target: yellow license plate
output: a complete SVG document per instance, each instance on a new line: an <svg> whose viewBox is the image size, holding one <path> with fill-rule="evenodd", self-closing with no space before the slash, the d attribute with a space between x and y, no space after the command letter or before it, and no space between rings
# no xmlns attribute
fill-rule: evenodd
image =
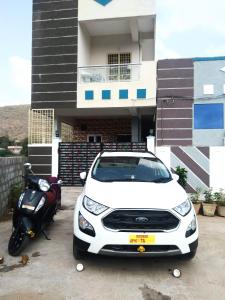
<svg viewBox="0 0 225 300"><path fill-rule="evenodd" d="M155 244L156 240L155 236L153 235L130 235L129 238L129 243L132 244L143 244L141 245L148 244Z"/></svg>

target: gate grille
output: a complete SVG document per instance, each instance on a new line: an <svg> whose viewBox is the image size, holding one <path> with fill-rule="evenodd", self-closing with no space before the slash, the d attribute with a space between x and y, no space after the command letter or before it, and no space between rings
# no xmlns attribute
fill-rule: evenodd
<svg viewBox="0 0 225 300"><path fill-rule="evenodd" d="M63 186L81 186L80 178L79 175L81 172L88 171L93 161L99 152L104 151L115 151L126 152L124 151L142 152L146 151L146 143L84 143L60 143L59 148L59 176L63 181Z"/></svg>

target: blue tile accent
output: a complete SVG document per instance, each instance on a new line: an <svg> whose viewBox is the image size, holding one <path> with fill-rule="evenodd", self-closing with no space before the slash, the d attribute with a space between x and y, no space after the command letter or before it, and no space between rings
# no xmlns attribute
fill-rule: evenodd
<svg viewBox="0 0 225 300"><path fill-rule="evenodd" d="M214 61L225 60L225 56L220 56L216 57L198 57L191 59L195 62L196 61Z"/></svg>
<svg viewBox="0 0 225 300"><path fill-rule="evenodd" d="M102 99L105 100L110 100L111 98L111 90L102 90Z"/></svg>
<svg viewBox="0 0 225 300"><path fill-rule="evenodd" d="M104 6L108 4L108 3L112 1L113 0L95 0L95 1Z"/></svg>
<svg viewBox="0 0 225 300"><path fill-rule="evenodd" d="M194 107L194 128L197 129L224 129L224 105L220 103L218 104L219 103L215 104L195 104Z"/></svg>
<svg viewBox="0 0 225 300"><path fill-rule="evenodd" d="M128 99L128 90L126 89L121 89L123 90L119 90L119 99Z"/></svg>
<svg viewBox="0 0 225 300"><path fill-rule="evenodd" d="M92 90L88 90L86 91L85 92L85 100L93 100L94 98L94 91Z"/></svg>
<svg viewBox="0 0 225 300"><path fill-rule="evenodd" d="M146 95L147 95L146 89L137 89L137 99L146 99Z"/></svg>

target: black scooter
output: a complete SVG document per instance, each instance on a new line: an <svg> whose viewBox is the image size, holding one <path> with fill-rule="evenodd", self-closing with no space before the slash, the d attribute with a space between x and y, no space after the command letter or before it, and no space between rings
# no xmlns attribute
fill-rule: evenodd
<svg viewBox="0 0 225 300"><path fill-rule="evenodd" d="M25 189L18 200L13 215L13 230L8 245L8 251L10 255L15 256L19 255L26 246L30 240L35 239L41 232L47 240L48 238L45 232L45 228L53 221L53 218L61 204L61 187L62 181L57 179L56 177L50 177L46 180L34 175L32 171L31 164L28 163L24 165L25 169L25 174L24 178L25 182Z"/></svg>

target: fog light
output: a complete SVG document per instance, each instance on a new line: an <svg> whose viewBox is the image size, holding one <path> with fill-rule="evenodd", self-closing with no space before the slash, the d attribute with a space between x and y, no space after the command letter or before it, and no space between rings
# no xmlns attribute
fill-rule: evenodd
<svg viewBox="0 0 225 300"><path fill-rule="evenodd" d="M93 226L85 219L81 213L79 213L79 229L83 232L89 235L94 237L95 236L95 232Z"/></svg>
<svg viewBox="0 0 225 300"><path fill-rule="evenodd" d="M186 233L185 237L186 235L186 238L190 236L195 233L197 227L197 223L195 215L193 219L194 220L192 220L187 229Z"/></svg>

